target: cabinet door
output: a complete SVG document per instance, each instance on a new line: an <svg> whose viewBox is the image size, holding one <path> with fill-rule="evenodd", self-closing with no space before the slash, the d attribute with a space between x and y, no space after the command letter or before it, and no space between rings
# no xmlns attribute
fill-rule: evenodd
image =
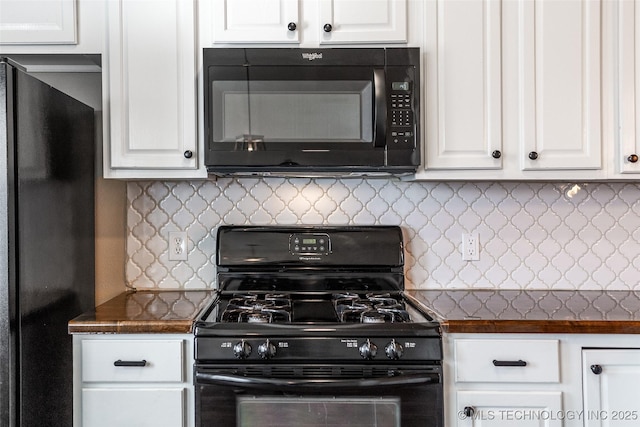
<svg viewBox="0 0 640 427"><path fill-rule="evenodd" d="M601 349L599 350L583 350L582 354L583 382L583 395L585 419L585 427L597 427L606 426L611 427L636 425L640 424L640 405L638 400L640 395L640 349Z"/></svg>
<svg viewBox="0 0 640 427"><path fill-rule="evenodd" d="M457 402L456 411L457 427L476 427L507 426L530 427L561 427L562 396L560 391L549 392L505 391L460 391L456 393ZM450 421L452 426L454 421Z"/></svg>
<svg viewBox="0 0 640 427"><path fill-rule="evenodd" d="M108 54L106 58L106 83L105 110L109 133L106 137L110 151L105 151L105 176L110 170L127 169L197 169L196 105L195 10L194 0L179 1L171 0L114 0L107 2L108 12Z"/></svg>
<svg viewBox="0 0 640 427"><path fill-rule="evenodd" d="M77 40L76 0L33 0L29 1L15 0L1 0L0 5L0 44L75 44Z"/></svg>
<svg viewBox="0 0 640 427"><path fill-rule="evenodd" d="M618 20L619 24L617 37L619 65L619 84L618 88L619 112L619 135L617 141L618 145L616 152L616 166L621 173L640 173L640 45L640 5L636 0L618 1Z"/></svg>
<svg viewBox="0 0 640 427"><path fill-rule="evenodd" d="M520 56L518 65L519 81L521 168L525 170L601 169L601 85L600 76L601 56L601 0L518 0L520 26L518 38Z"/></svg>
<svg viewBox="0 0 640 427"><path fill-rule="evenodd" d="M431 77L425 79L426 91L426 148L425 169L498 169L502 167L501 34L501 2L494 0L464 0L460 1L438 0L428 4L432 10L427 14L426 35L426 75Z"/></svg>
<svg viewBox="0 0 640 427"><path fill-rule="evenodd" d="M323 0L318 2L318 14L320 21L316 23L320 42L322 44L357 43L407 43L407 0Z"/></svg>
<svg viewBox="0 0 640 427"><path fill-rule="evenodd" d="M302 26L299 15L298 0L211 0L211 15L203 19L211 19L213 26L213 43L299 43L299 36Z"/></svg>
<svg viewBox="0 0 640 427"><path fill-rule="evenodd" d="M185 393L183 388L84 388L82 392L82 427L177 427L185 425Z"/></svg>

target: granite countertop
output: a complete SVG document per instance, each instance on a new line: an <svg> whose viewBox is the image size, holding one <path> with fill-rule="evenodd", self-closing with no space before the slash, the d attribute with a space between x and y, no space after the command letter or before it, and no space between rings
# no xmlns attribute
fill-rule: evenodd
<svg viewBox="0 0 640 427"><path fill-rule="evenodd" d="M640 334L640 292L625 291L517 290L407 290L406 294L415 299L441 323L444 333L568 333L615 334ZM215 291L203 290L195 291L142 290L126 292L71 320L68 325L68 333L190 333L195 319L211 300Z"/></svg>
<svg viewBox="0 0 640 427"><path fill-rule="evenodd" d="M68 323L68 333L190 333L195 319L211 300L214 292L202 290L198 291L141 290L122 293L114 298L98 306L92 311L80 315Z"/></svg>
<svg viewBox="0 0 640 427"><path fill-rule="evenodd" d="M602 334L640 334L640 293L631 291L509 290L407 290L407 294L419 301L442 325L443 331L451 333L579 333Z"/></svg>

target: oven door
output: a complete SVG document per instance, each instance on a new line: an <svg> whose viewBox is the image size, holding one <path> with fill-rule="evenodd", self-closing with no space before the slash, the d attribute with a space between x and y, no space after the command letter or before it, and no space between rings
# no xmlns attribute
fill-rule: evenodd
<svg viewBox="0 0 640 427"><path fill-rule="evenodd" d="M443 427L443 397L440 367L331 366L327 365L254 365L237 368L210 366L206 367L198 366L195 370L196 396L196 426L306 427L331 425L337 427L347 426L406 427Z"/></svg>

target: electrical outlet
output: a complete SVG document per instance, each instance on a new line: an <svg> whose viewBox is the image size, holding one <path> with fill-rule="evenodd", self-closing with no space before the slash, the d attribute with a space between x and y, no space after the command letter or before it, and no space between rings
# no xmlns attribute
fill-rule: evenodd
<svg viewBox="0 0 640 427"><path fill-rule="evenodd" d="M188 251L187 244L187 233L183 231L177 231L173 232L169 232L169 260L176 261L182 261L187 260Z"/></svg>
<svg viewBox="0 0 640 427"><path fill-rule="evenodd" d="M462 234L462 259L468 261L475 261L479 260L479 237L477 233L471 233L467 234Z"/></svg>

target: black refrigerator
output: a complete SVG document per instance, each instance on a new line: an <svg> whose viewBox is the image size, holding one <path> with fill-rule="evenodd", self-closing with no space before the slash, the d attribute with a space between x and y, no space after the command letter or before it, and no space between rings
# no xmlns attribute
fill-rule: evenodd
<svg viewBox="0 0 640 427"><path fill-rule="evenodd" d="M40 81L0 58L0 366L0 427L72 426L72 340L67 331L67 321L94 307L94 140L94 113L93 109Z"/></svg>

